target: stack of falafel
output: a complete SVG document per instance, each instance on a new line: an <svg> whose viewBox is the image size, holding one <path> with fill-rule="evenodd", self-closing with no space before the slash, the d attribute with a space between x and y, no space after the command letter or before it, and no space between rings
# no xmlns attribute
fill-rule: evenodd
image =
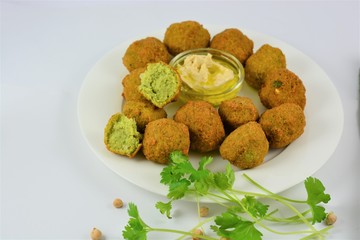
<svg viewBox="0 0 360 240"><path fill-rule="evenodd" d="M262 163L270 148L281 148L285 147L302 135L306 124L304 110L306 102L305 88L300 78L292 72L286 68L286 58L280 49L266 44L262 45L254 54L253 49L254 45L252 40L236 28L227 29L217 34L211 39L208 31L200 23L193 21L185 21L172 24L166 30L163 42L156 38L150 37L136 41L128 47L123 58L123 63L129 72L122 81L124 102L122 113L115 114L119 121L114 121L114 117L110 118L104 133L105 144L108 150L125 156L134 157L141 147L146 159L159 163L166 164L172 151L179 150L188 155L190 149L202 153L213 151L219 151L222 158L242 169L246 169L256 167ZM162 106L156 106L151 98L147 97L141 90L141 85L145 82L143 75L149 70L149 66L160 63L171 71L177 71L168 65L173 56L187 50L208 47L228 52L236 57L245 67L245 82L257 91L262 104L268 109L260 115L250 98L239 96L222 102L218 108L205 101L189 101L179 108L172 119L167 118L167 114L163 107L167 104L177 100L181 85L177 86ZM168 90L168 85L165 81L151 91L156 95ZM129 119L133 120L136 124L127 124ZM127 139L131 139L131 145Z"/></svg>

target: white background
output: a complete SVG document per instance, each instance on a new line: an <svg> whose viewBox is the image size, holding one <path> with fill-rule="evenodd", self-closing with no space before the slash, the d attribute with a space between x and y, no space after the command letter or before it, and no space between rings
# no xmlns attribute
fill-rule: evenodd
<svg viewBox="0 0 360 240"><path fill-rule="evenodd" d="M321 179L332 198L327 208L337 213L338 221L327 239L356 239L360 236L359 227L360 206L359 189L360 152L359 129L359 85L358 77L360 64L359 39L359 1L282 1L180 2L50 1L1 1L1 200L0 239L88 239L92 227L100 228L107 239L122 239L121 233L128 220L126 209L113 209L112 200L119 196L125 203L136 202L144 220L157 227L189 229L197 224L196 204L180 201L175 206L174 219L166 220L154 207L155 202L167 199L135 186L115 174L96 158L82 137L77 118L77 98L83 79L98 59L122 42L156 32L175 22L191 19L205 24L242 27L273 36L295 47L313 59L328 75L339 92L344 107L344 130L337 149L328 161L314 176ZM295 198L305 198L303 187L300 183L282 194ZM174 239L174 236L156 234L151 236L156 239ZM279 236L268 235L264 230L265 239L279 239Z"/></svg>

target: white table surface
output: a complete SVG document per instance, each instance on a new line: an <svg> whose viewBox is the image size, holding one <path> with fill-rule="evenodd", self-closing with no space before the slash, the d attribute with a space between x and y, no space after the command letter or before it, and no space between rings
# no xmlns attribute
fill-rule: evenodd
<svg viewBox="0 0 360 240"><path fill-rule="evenodd" d="M77 98L83 79L98 59L123 41L164 29L171 23L191 19L201 23L241 27L271 35L295 47L313 59L326 72L337 89L344 107L344 130L338 146L328 162L313 175L321 180L332 198L327 207L336 213L338 220L335 226L330 232L327 239L358 239L360 226L359 221L360 212L359 183L360 158L359 143L359 87L358 74L360 65L359 50L359 2L355 1L256 2L167 2L63 1L1 1L1 211L1 239L89 239L89 234L93 226L101 229L106 239L122 239L121 233L128 220L126 209L113 209L112 200L119 196L125 203L136 202L143 218L154 226L170 228L190 229L197 223L196 204L180 201L175 206L174 219L168 220L159 214L153 205L160 200L165 201L164 197L151 193L128 182L108 169L92 152L81 134L77 117ZM301 183L282 193L295 198L305 198L303 187ZM149 239L173 239L174 235L156 234ZM263 231L265 239L288 239L290 238L270 235Z"/></svg>

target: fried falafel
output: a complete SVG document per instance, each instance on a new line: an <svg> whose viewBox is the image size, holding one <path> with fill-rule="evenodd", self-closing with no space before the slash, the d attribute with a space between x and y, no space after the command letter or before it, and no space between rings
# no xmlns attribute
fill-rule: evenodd
<svg viewBox="0 0 360 240"><path fill-rule="evenodd" d="M176 112L174 116L174 120L178 122L182 123L188 126L190 133L191 144L190 148L197 151L202 152L207 152L218 149L223 140L225 136L225 132L223 124L219 115L217 111L213 105L208 102L204 101L189 101L179 108Z"/></svg>
<svg viewBox="0 0 360 240"><path fill-rule="evenodd" d="M127 156L131 158L134 157L141 147L141 141L142 135L138 132L135 120L127 117L121 113L117 113L112 115L107 124L104 131L104 141L106 148L110 151L118 154Z"/></svg>
<svg viewBox="0 0 360 240"><path fill-rule="evenodd" d="M123 89L122 95L126 101L147 101L147 99L142 95L138 89L138 86L139 88L141 82L140 75L142 73L146 70L146 67L142 67L134 70L125 76L122 81Z"/></svg>
<svg viewBox="0 0 360 240"><path fill-rule="evenodd" d="M164 38L164 42L168 49L171 54L176 55L184 51L192 49L208 47L210 42L210 35L207 29L206 29L199 23L195 21L182 21L184 22L175 23L171 24L166 30Z"/></svg>
<svg viewBox="0 0 360 240"><path fill-rule="evenodd" d="M245 124L239 127L227 136L223 142L220 147L220 154L224 160L228 160L232 164L242 169L246 169L253 168L259 165L263 162L265 157L268 152L269 148L269 144L264 132L261 127L257 122L252 121Z"/></svg>
<svg viewBox="0 0 360 240"><path fill-rule="evenodd" d="M264 82L262 86L259 91L259 96L261 101L264 106L268 108L272 108L280 105L284 103L294 103L299 105L303 109L305 108L306 100L306 90L301 79L294 73L287 69L274 69L266 75Z"/></svg>
<svg viewBox="0 0 360 240"><path fill-rule="evenodd" d="M234 98L223 101L219 106L218 111L226 129L231 131L248 122L257 120L259 116L258 110L250 98L239 96L234 97Z"/></svg>
<svg viewBox="0 0 360 240"><path fill-rule="evenodd" d="M187 155L189 151L190 143L190 139L188 127L184 124L176 122L171 119L164 118L153 121L146 125L143 141L143 152L145 156L148 160L163 164L166 164L169 160L169 156L172 151L178 150Z"/></svg>
<svg viewBox="0 0 360 240"><path fill-rule="evenodd" d="M168 117L167 116L167 114L165 110L161 108L158 108L149 102L141 101L125 101L122 112L123 112L123 114L129 118L134 118L136 122L138 131L140 132L144 132L145 128L146 125L150 122L159 119Z"/></svg>
<svg viewBox="0 0 360 240"><path fill-rule="evenodd" d="M138 88L139 92L149 101L157 107L161 108L171 102L176 100L180 93L181 85L181 79L179 75L176 70L172 67L162 62L152 63L148 64L146 69L140 76L141 82Z"/></svg>
<svg viewBox="0 0 360 240"><path fill-rule="evenodd" d="M211 40L210 47L216 49L225 51L231 54L237 58L244 65L246 61L253 53L253 49L254 45L253 41L244 34L238 29L234 28L230 28L223 31L215 35Z"/></svg>
<svg viewBox="0 0 360 240"><path fill-rule="evenodd" d="M249 85L257 90L260 89L268 72L273 69L282 68L286 68L286 61L285 56L279 48L273 47L268 44L264 44L246 61L245 70L245 80Z"/></svg>
<svg viewBox="0 0 360 240"><path fill-rule="evenodd" d="M293 103L285 103L271 109L266 110L260 117L259 122L261 126L264 131L269 142L271 148L282 148L288 145L298 138L303 134L306 123L305 115L302 108L298 105Z"/></svg>
<svg viewBox="0 0 360 240"><path fill-rule="evenodd" d="M130 72L136 69L141 67L145 67L148 63L152 63L161 61L167 63L169 63L172 58L163 42L158 39L154 37L148 37L143 39L138 40L129 45L122 59L125 66Z"/></svg>

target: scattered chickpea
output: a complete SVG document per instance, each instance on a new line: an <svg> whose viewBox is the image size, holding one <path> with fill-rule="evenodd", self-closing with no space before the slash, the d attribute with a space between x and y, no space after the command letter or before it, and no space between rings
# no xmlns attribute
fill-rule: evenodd
<svg viewBox="0 0 360 240"><path fill-rule="evenodd" d="M99 229L95 228L94 227L90 235L92 240L101 240L102 238L102 233Z"/></svg>
<svg viewBox="0 0 360 240"><path fill-rule="evenodd" d="M204 217L208 216L209 210L209 208L204 206L201 206L199 211L200 217Z"/></svg>
<svg viewBox="0 0 360 240"><path fill-rule="evenodd" d="M332 225L336 222L337 218L337 217L333 212L329 212L326 217L325 222L326 225Z"/></svg>
<svg viewBox="0 0 360 240"><path fill-rule="evenodd" d="M194 234L199 235L203 235L203 231L200 229L195 229L193 232ZM193 237L192 240L199 240L202 238L197 237Z"/></svg>
<svg viewBox="0 0 360 240"><path fill-rule="evenodd" d="M123 201L121 199L117 198L115 200L114 198L113 205L115 208L122 208L123 206Z"/></svg>

